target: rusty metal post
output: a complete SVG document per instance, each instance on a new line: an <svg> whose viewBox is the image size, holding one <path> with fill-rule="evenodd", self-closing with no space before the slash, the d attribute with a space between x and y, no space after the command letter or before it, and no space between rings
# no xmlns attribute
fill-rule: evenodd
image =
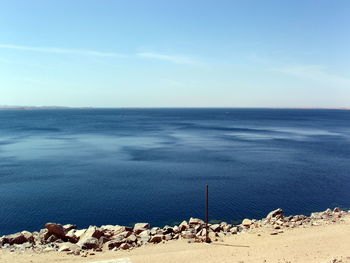
<svg viewBox="0 0 350 263"><path fill-rule="evenodd" d="M210 242L208 236L209 229L208 226L208 211L209 207L208 196L209 195L208 190L208 183L206 186L206 242L208 243Z"/></svg>

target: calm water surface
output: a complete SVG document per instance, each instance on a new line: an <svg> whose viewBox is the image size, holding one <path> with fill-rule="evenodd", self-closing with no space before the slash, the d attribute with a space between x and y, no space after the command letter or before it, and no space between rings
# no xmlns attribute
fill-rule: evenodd
<svg viewBox="0 0 350 263"><path fill-rule="evenodd" d="M37 231L47 222L73 223L83 228L89 225L116 224L128 225L138 222L149 222L153 225L173 224L193 216L204 218L205 183L210 185L210 219L231 221L245 218L261 218L271 210L281 206L288 214L304 214L336 206L350 208L350 110L278 110L256 109L104 109L82 110L61 110L0 111L0 235L24 230Z"/></svg>

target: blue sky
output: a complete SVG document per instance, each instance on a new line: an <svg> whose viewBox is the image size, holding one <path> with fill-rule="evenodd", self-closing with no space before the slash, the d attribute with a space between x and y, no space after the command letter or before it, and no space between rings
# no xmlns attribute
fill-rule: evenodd
<svg viewBox="0 0 350 263"><path fill-rule="evenodd" d="M0 105L47 105L113 107L350 107L350 0L259 1L213 1L117 0L0 0Z"/></svg>

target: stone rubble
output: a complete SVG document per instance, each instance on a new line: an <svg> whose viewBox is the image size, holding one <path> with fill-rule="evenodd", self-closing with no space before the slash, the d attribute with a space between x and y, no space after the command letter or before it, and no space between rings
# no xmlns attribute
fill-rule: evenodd
<svg viewBox="0 0 350 263"><path fill-rule="evenodd" d="M178 239L186 239L189 243L196 242L205 242L207 231L208 231L209 242L222 241L224 236L240 234L248 232L254 233L255 229L265 228L270 235L277 235L282 233L289 228L312 226L318 226L324 224L331 224L340 220L345 216L350 216L350 211L345 211L337 207L332 210L328 209L322 212L313 213L308 217L303 215L289 216L285 216L283 210L279 208L271 212L263 220L245 219L238 225L229 224L225 222L209 224L207 229L204 221L197 218L190 218L188 222L184 221L177 226L152 227L147 223L137 223L133 227L114 225L104 225L100 227L92 226L86 229L82 229L78 230L76 225L63 225L55 223L47 223L44 229L33 233L26 231L0 237L0 249L7 249L11 251L22 251L31 250L38 253L42 252L57 251L85 257L104 250L129 250L151 243L156 244Z"/></svg>

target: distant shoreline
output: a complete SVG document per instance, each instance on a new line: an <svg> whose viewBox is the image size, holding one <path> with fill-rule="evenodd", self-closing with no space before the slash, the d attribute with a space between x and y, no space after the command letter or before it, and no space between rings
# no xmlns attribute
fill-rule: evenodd
<svg viewBox="0 0 350 263"><path fill-rule="evenodd" d="M253 109L260 109L283 110L350 110L350 107L77 107L55 106L0 106L0 111L13 110L23 111L26 110L72 110L76 109L83 110L90 110L94 109L98 110L109 109L113 109L117 110L124 109L248 109L246 110Z"/></svg>

